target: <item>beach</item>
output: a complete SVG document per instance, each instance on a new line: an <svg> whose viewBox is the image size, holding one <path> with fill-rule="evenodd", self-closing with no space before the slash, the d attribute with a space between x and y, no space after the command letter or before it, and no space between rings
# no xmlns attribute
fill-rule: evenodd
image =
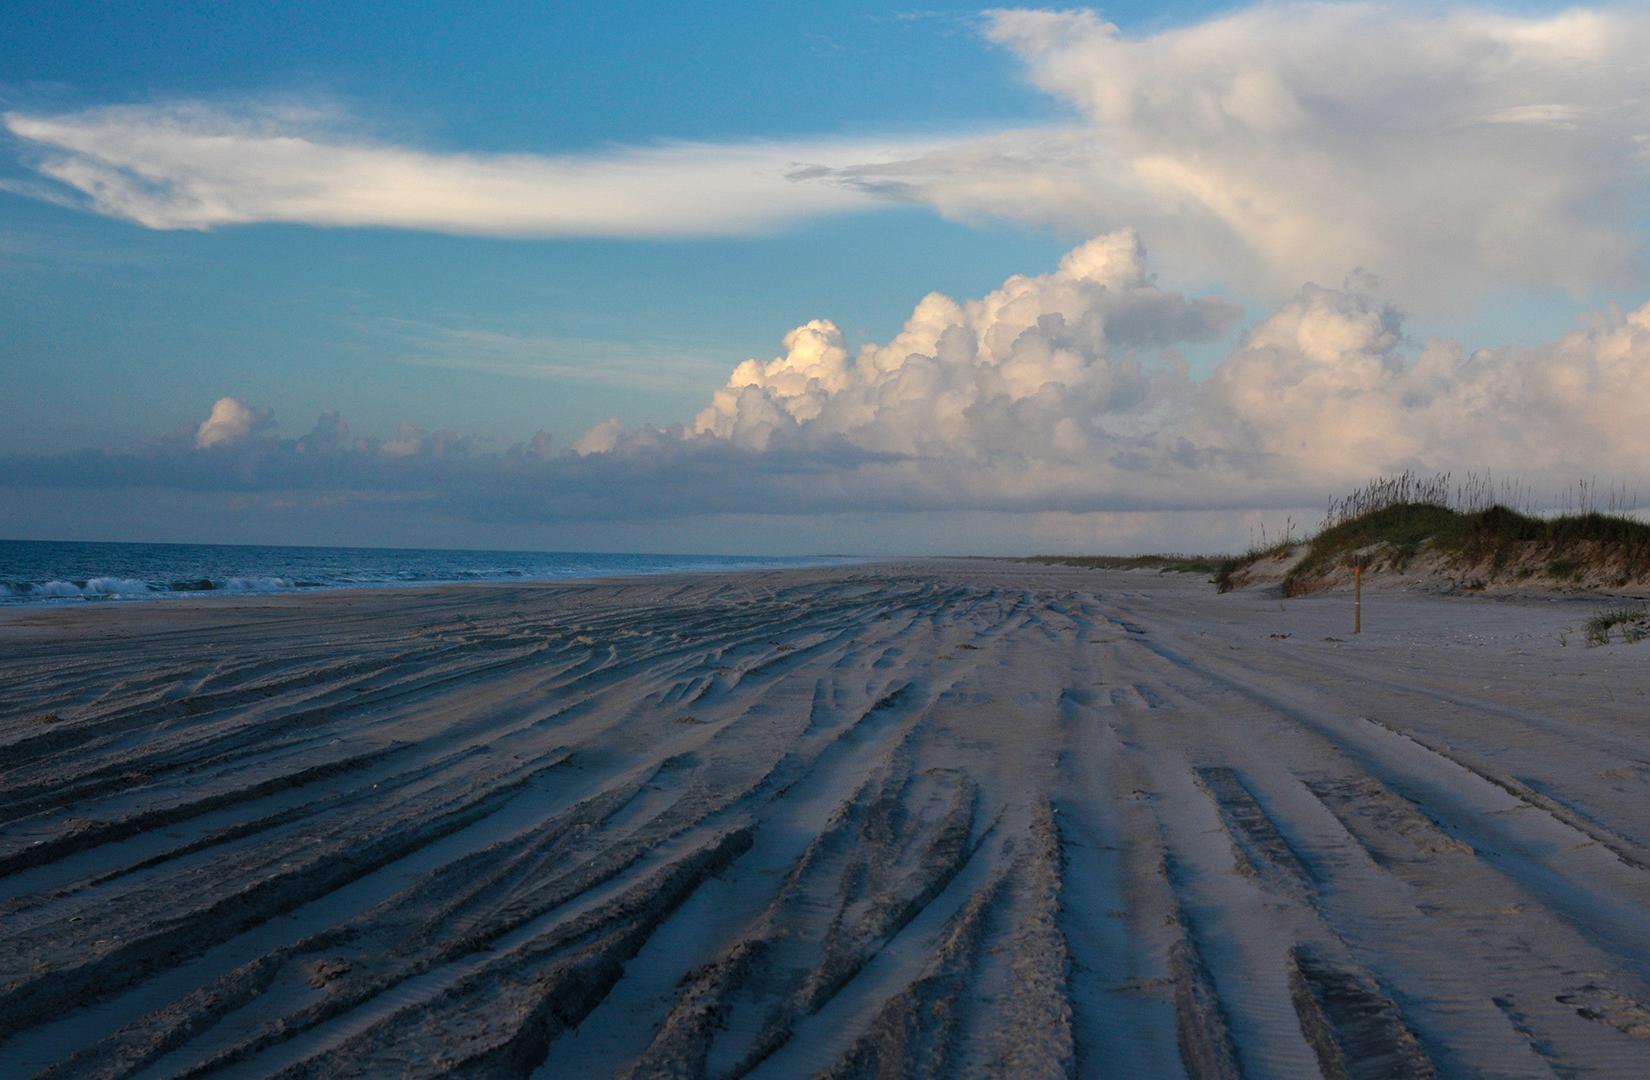
<svg viewBox="0 0 1650 1080"><path fill-rule="evenodd" d="M1605 600L1551 595L1483 597L1365 589L1361 635L1342 592L1288 600L1265 588L1220 595L1200 576L978 560L927 560L824 568L4 608L0 624L0 1076L964 1077L1645 1076L1650 1036L1650 643L1588 647L1580 626Z"/></svg>

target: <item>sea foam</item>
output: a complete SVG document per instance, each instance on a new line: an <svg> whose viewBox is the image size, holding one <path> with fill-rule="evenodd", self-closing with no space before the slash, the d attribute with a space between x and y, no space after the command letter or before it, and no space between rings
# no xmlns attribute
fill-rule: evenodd
<svg viewBox="0 0 1650 1080"><path fill-rule="evenodd" d="M11 586L13 594L46 598L111 598L147 595L153 591L146 582L135 579L110 576L90 578L83 582L53 580L39 583L29 582Z"/></svg>

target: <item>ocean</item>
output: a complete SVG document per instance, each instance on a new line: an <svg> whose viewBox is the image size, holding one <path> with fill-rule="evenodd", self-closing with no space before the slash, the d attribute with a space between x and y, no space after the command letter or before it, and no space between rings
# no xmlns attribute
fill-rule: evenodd
<svg viewBox="0 0 1650 1080"><path fill-rule="evenodd" d="M702 571L778 568L840 564L852 560L831 556L807 557L633 554L463 550L34 541L0 540L0 604L149 600L207 593L268 593L489 581L530 581Z"/></svg>

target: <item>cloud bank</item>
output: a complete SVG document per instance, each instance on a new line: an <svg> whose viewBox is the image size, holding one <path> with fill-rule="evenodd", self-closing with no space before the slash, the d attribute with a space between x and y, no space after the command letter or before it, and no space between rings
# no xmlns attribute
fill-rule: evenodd
<svg viewBox="0 0 1650 1080"><path fill-rule="evenodd" d="M1529 16L1387 4L1262 4L1153 34L1129 35L1089 12L994 11L984 19L984 36L1019 59L1025 79L1068 108L1075 119L1057 128L979 131L968 137L829 139L723 144L670 143L585 154L473 154L401 147L365 137L338 114L265 106L232 109L196 103L95 108L69 114L5 113L4 124L40 173L99 212L165 230L275 221L512 236L733 236L830 213L867 210L894 200L927 204L956 219L1003 218L1087 235L1133 225L1176 276L1237 281L1250 295L1286 296L1304 280L1334 281L1356 266L1378 273L1407 304L1454 302L1504 285L1584 291L1639 280L1650 126L1643 57L1650 54L1650 11L1608 7Z"/></svg>
<svg viewBox="0 0 1650 1080"><path fill-rule="evenodd" d="M1227 334L1238 314L1227 302L1169 292L1154 282L1139 237L1123 229L1074 248L1050 274L1012 277L986 296L965 301L930 293L892 340L850 350L832 322L811 320L786 335L781 356L741 362L691 423L627 429L610 419L559 446L546 433L513 445L405 424L386 439L356 435L332 412L298 438L280 437L268 412L226 397L201 424L126 451L6 459L0 468L14 486L45 488L163 488L275 498L412 504L459 521L533 523L844 514L894 515L930 511L1050 515L1310 506L1377 473L1402 469L1489 469L1558 491L1582 476L1650 488L1650 308L1603 311L1553 343L1469 351L1453 341L1412 342L1373 278L1355 277L1336 287L1308 285L1240 334L1236 346L1207 379L1192 379L1175 347ZM1181 537L1179 546L1200 547L1200 534Z"/></svg>

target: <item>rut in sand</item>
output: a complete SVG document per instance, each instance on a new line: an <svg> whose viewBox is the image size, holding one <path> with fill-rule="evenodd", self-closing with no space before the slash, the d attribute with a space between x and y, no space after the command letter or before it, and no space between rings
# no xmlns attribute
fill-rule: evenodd
<svg viewBox="0 0 1650 1080"><path fill-rule="evenodd" d="M1192 576L1012 564L938 562L601 583L440 589L5 612L0 638L0 1075L57 1077L612 1076L622 1077L1643 1076L1650 1036L1650 671L1627 650L1562 648L1563 605L1387 596L1370 631L1347 643L1333 596L1294 601L1214 592Z"/></svg>

